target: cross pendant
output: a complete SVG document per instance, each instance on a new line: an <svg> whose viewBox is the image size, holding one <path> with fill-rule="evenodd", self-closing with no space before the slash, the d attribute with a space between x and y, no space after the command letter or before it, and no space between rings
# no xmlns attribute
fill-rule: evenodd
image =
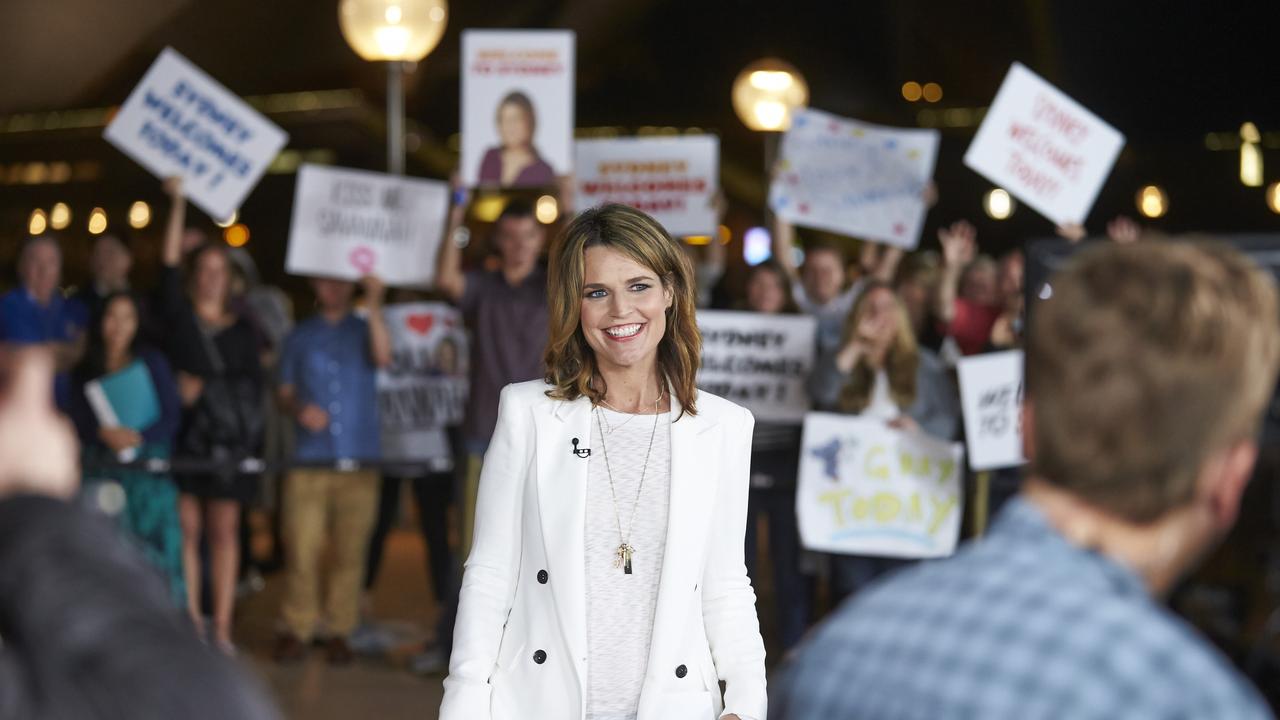
<svg viewBox="0 0 1280 720"><path fill-rule="evenodd" d="M623 568L625 574L632 574L632 555L634 551L633 547L627 544L623 543L617 549L615 553L616 556L614 566Z"/></svg>

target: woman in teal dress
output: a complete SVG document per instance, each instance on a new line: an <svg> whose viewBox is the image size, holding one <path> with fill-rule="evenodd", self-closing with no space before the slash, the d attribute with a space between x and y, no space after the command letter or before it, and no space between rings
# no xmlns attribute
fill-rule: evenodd
<svg viewBox="0 0 1280 720"><path fill-rule="evenodd" d="M176 607L187 606L182 559L182 538L178 514L178 489L169 475L118 466L117 461L168 459L180 419L180 404L170 366L160 353L137 346L138 302L128 293L116 293L104 299L102 316L91 332L91 344L83 362L76 371L71 413L81 439L85 494L98 497L98 506L115 514L121 528L163 576ZM117 484L123 491L123 504L102 502L112 494L103 489Z"/></svg>

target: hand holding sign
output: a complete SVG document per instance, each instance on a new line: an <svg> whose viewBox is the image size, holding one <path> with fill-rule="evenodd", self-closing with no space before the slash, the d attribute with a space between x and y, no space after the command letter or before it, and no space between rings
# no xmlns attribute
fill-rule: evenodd
<svg viewBox="0 0 1280 720"><path fill-rule="evenodd" d="M1020 350L971 356L961 359L957 369L959 379L966 437L969 450L970 466L975 472L1017 466L1025 462L1022 452L1021 407L1023 388L1023 354Z"/></svg>

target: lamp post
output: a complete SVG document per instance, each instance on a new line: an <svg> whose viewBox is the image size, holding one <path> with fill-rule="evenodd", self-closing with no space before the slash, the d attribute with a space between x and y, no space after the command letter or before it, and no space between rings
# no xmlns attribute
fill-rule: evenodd
<svg viewBox="0 0 1280 720"><path fill-rule="evenodd" d="M802 75L793 65L776 58L765 58L749 64L737 75L732 88L732 101L736 114L749 129L764 133L764 151L766 190L777 156L778 133L789 129L794 111L808 104L808 87ZM772 219L766 201L765 216L767 222Z"/></svg>
<svg viewBox="0 0 1280 720"><path fill-rule="evenodd" d="M404 121L402 76L404 63L421 61L435 48L442 36L447 22L447 0L339 0L339 22L343 36L355 52L367 61L383 61L387 63L388 172L398 175L404 172Z"/></svg>

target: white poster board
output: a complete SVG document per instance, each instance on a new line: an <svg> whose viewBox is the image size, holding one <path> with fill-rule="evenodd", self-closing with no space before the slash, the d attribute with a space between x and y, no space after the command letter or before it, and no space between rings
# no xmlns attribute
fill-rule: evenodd
<svg viewBox="0 0 1280 720"><path fill-rule="evenodd" d="M436 259L445 228L450 191L446 183L358 170L310 165L304 165L298 170L285 271L298 275L359 279L363 275L376 274L388 285L428 286L434 276Z"/></svg>
<svg viewBox="0 0 1280 720"><path fill-rule="evenodd" d="M1021 350L969 356L961 359L957 366L970 468L975 471L983 471L1024 465L1021 429L1021 407L1024 379L1024 356Z"/></svg>
<svg viewBox="0 0 1280 720"><path fill-rule="evenodd" d="M630 205L652 216L673 236L716 236L719 224L714 204L719 175L719 138L711 135L673 137L598 139L576 141L577 206L584 209L608 202Z"/></svg>
<svg viewBox="0 0 1280 720"><path fill-rule="evenodd" d="M770 188L770 206L784 221L875 241L912 250L918 245L926 211L924 193L933 173L940 134L935 130L888 128L839 117L808 108L797 113L782 141L779 166Z"/></svg>
<svg viewBox="0 0 1280 720"><path fill-rule="evenodd" d="M231 217L285 144L288 135L173 49L164 49L105 129L104 138L158 178L182 177L184 195L218 222Z"/></svg>
<svg viewBox="0 0 1280 720"><path fill-rule="evenodd" d="M469 30L462 33L462 57L461 122L462 134L461 169L464 182L470 186L501 187L545 187L572 171L575 75L575 34L570 31L503 31Z"/></svg>
<svg viewBox="0 0 1280 720"><path fill-rule="evenodd" d="M811 413L805 417L797 494L797 510L801 539L807 549L834 553L909 558L943 557L955 552L962 512L962 447L920 434L894 430L882 421L828 413Z"/></svg>
<svg viewBox="0 0 1280 720"><path fill-rule="evenodd" d="M383 459L392 462L420 463L436 471L448 471L453 462L445 428L460 423L464 413L468 390L469 345L460 313L445 303L407 303L384 307L384 317L392 340L393 360L391 366L378 370L377 381Z"/></svg>
<svg viewBox="0 0 1280 720"><path fill-rule="evenodd" d="M783 315L733 311L698 310L697 322L702 335L702 357L697 379L698 388L738 403L751 411L758 421L799 425L812 405L805 385L814 365L816 320L809 315Z"/></svg>
<svg viewBox="0 0 1280 720"><path fill-rule="evenodd" d="M1071 98L1019 63L1013 63L965 156L965 164L1058 225L1083 224L1124 143L1124 136Z"/></svg>

